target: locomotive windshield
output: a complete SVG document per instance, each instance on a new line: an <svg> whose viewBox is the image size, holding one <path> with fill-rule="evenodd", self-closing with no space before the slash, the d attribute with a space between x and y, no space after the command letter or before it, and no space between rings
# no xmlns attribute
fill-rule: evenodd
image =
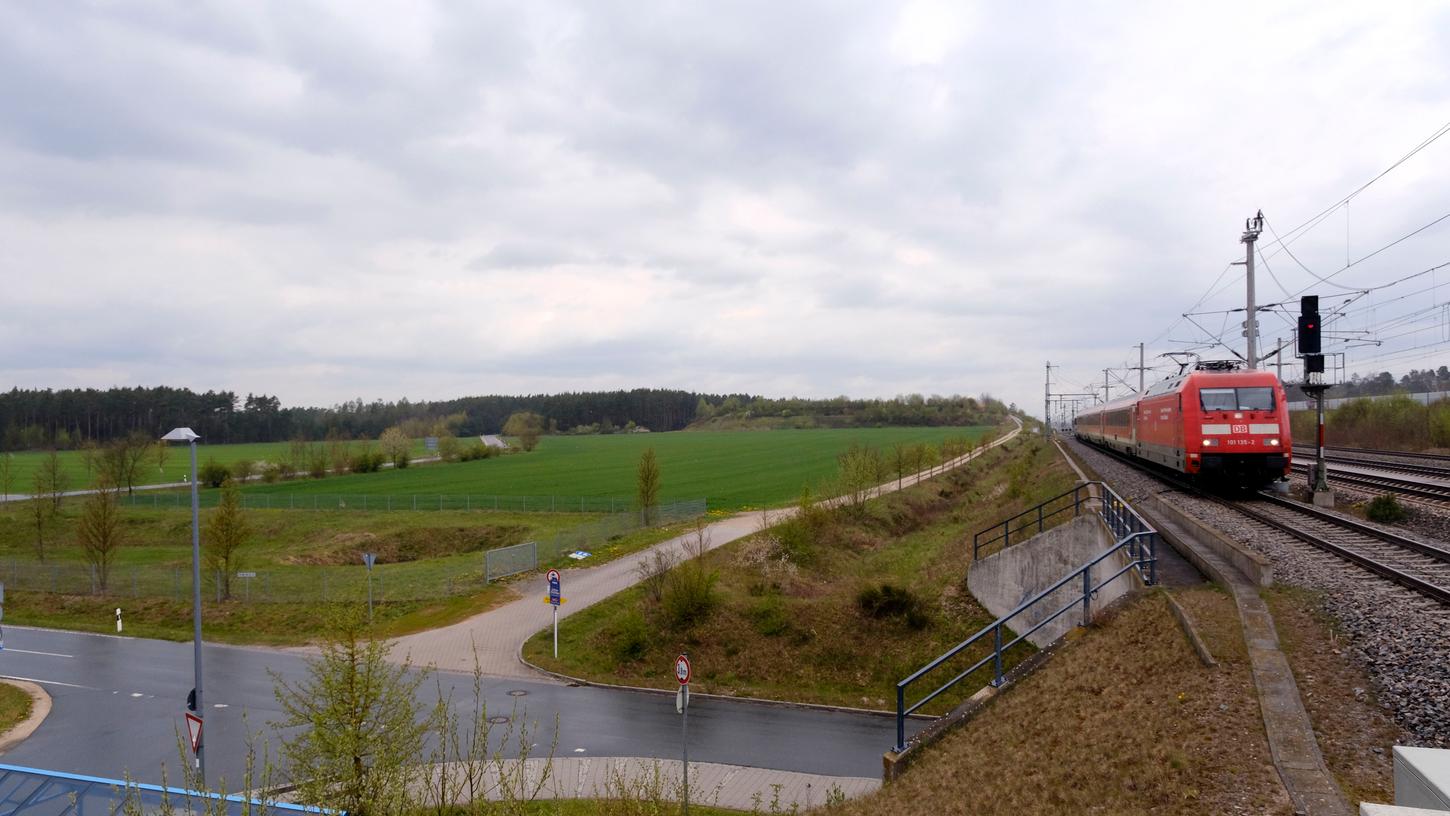
<svg viewBox="0 0 1450 816"><path fill-rule="evenodd" d="M1243 388L1204 388L1199 391L1203 411L1273 411L1275 406L1273 389L1269 387L1245 387Z"/></svg>

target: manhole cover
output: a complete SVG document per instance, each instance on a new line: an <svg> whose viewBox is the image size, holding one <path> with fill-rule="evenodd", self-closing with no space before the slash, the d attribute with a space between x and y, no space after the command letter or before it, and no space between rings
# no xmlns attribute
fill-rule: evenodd
<svg viewBox="0 0 1450 816"><path fill-rule="evenodd" d="M491 724L499 725L510 723L510 718L506 716L494 716L488 718L487 721Z"/></svg>
<svg viewBox="0 0 1450 816"><path fill-rule="evenodd" d="M528 692L524 690L511 690L507 692L509 696L516 697L520 697L527 696Z"/></svg>

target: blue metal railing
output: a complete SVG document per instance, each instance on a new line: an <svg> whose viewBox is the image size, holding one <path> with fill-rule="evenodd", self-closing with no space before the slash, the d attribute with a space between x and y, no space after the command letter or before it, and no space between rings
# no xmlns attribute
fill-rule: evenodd
<svg viewBox="0 0 1450 816"><path fill-rule="evenodd" d="M1002 549L1010 545L1015 533L1019 542L1046 529L1047 521L1069 511L1075 516L1080 515L1082 506L1098 500L1101 496L1093 494L1091 487L1102 484L1098 482L1081 482L1071 490L1048 499L1002 522L986 528L973 535L973 561L992 553L984 551L1000 543L996 549Z"/></svg>
<svg viewBox="0 0 1450 816"><path fill-rule="evenodd" d="M991 686L998 687L1003 683L1005 654L1036 632L1074 608L1082 607L1082 625L1091 623L1093 595L1128 572L1135 571L1147 586L1156 583L1156 552L1158 532L1102 482L1089 482L1079 487L1096 486L1101 491L1093 498L1101 501L1099 516L1118 539L1114 545L926 665L896 684L897 712L896 752L906 749L905 723L906 718L977 671L990 664L992 668ZM911 685L990 636L992 651L909 706L906 701L906 692ZM1007 624L1075 581L1081 582L1081 594L1004 643L1004 634L1013 635ZM1092 577L1092 568L1121 552L1127 555L1127 564L1094 585ZM1080 507L1086 499L1075 503Z"/></svg>

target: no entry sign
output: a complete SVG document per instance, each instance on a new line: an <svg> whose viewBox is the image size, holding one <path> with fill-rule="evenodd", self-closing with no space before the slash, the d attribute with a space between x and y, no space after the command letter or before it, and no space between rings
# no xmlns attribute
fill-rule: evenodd
<svg viewBox="0 0 1450 816"><path fill-rule="evenodd" d="M687 655L682 654L677 657L675 664L675 675L680 685L685 685L690 682L692 675L692 667Z"/></svg>

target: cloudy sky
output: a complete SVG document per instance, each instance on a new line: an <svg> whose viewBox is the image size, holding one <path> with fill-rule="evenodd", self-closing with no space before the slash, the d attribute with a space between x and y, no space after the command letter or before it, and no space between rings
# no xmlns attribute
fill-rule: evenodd
<svg viewBox="0 0 1450 816"><path fill-rule="evenodd" d="M807 396L991 392L1026 406L1040 406L1044 360L1061 363L1065 388L1095 379L1146 340L1149 357L1208 337L1178 314L1242 306L1238 240L1245 218L1260 208L1281 235L1333 205L1450 122L1450 9L1416 3L797 3L201 3L9 3L0 6L0 385L28 387L157 384L275 393L287 404L646 386ZM1431 145L1293 241L1293 260L1266 237L1259 301L1281 300L1450 210L1450 138ZM1360 297L1343 326L1392 339L1350 351L1351 365L1398 369L1448 362L1450 269ZM1379 284L1450 260L1449 220L1333 277L1350 288ZM1214 335L1235 336L1242 313L1196 318ZM1282 333L1283 319L1266 314L1265 335Z"/></svg>

